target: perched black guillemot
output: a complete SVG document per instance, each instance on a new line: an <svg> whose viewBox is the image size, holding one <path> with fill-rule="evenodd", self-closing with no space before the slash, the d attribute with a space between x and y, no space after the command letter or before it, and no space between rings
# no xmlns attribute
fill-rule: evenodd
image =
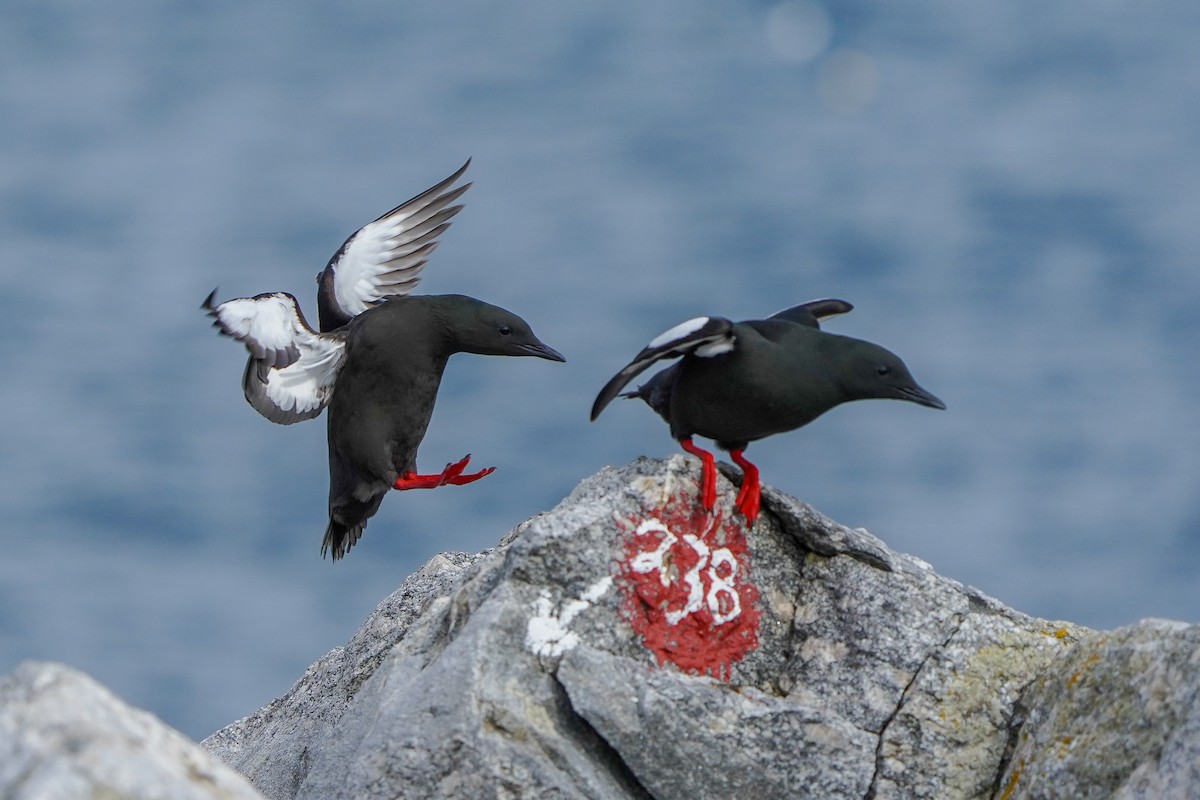
<svg viewBox="0 0 1200 800"><path fill-rule="evenodd" d="M693 434L713 439L743 471L743 481L735 503L750 525L757 519L760 501L759 470L742 455L749 442L804 426L835 406L852 400L888 398L906 400L941 410L946 404L917 384L901 359L890 351L869 342L820 331L820 321L853 309L845 300L816 300L780 312L766 319L735 322L719 317L698 317L681 323L655 338L601 389L590 412L593 421L633 378L658 360L682 357L677 363L657 373L649 382L622 396L642 399L669 424L672 437L702 461L701 501L709 511L715 503L715 470L712 454L693 445Z"/></svg>
<svg viewBox="0 0 1200 800"><path fill-rule="evenodd" d="M409 489L468 484L491 473L494 467L467 474L468 456L434 474L417 474L416 455L430 420L446 361L455 353L538 357L561 362L565 357L539 340L524 320L507 310L463 295L409 296L437 240L462 205L451 205L471 184L451 189L470 161L453 175L350 235L317 278L320 333L309 327L293 295L281 291L214 304L215 290L202 304L220 331L241 341L251 353L242 377L247 401L270 421L286 425L318 416L326 406L330 476L329 519L321 549L338 561L357 541L389 489Z"/></svg>

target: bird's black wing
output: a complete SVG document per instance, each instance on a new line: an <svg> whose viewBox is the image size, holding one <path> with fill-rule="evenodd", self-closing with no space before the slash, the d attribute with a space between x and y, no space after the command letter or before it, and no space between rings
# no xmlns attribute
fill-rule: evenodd
<svg viewBox="0 0 1200 800"><path fill-rule="evenodd" d="M289 424L316 417L331 400L335 380L345 358L345 333L318 334L309 327L293 295L283 292L262 294L252 298L237 298L213 306L215 290L202 305L220 331L242 342L250 353L242 383L247 401L261 414L272 422Z"/></svg>
<svg viewBox="0 0 1200 800"><path fill-rule="evenodd" d="M732 331L733 323L728 319L717 317L697 317L679 324L656 337L625 367L606 384L597 396L591 411L591 419L595 420L605 407L617 396L627 383L656 361L679 357L691 352L704 356L714 356L732 349L734 342Z"/></svg>
<svg viewBox="0 0 1200 800"><path fill-rule="evenodd" d="M408 294L417 286L428 256L437 246L437 238L450 226L450 221L464 206L452 205L470 186L470 182L451 189L470 164L469 160L454 174L364 226L348 238L317 277L319 322L322 332L332 331L345 325L354 317L388 297Z"/></svg>
<svg viewBox="0 0 1200 800"><path fill-rule="evenodd" d="M847 313L853 310L853 306L846 301L835 299L821 299L808 302L782 310L767 318L771 320L784 320L819 329L822 321L834 316Z"/></svg>

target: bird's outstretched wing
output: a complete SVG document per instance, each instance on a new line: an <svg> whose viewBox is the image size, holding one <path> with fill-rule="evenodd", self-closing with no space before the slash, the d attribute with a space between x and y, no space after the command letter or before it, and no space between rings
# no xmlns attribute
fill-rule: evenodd
<svg viewBox="0 0 1200 800"><path fill-rule="evenodd" d="M734 344L733 324L730 320L719 317L697 317L676 325L653 339L632 361L612 378L598 394L591 411L591 419L595 420L602 411L619 393L626 384L656 361L679 357L692 352L703 357L715 356L731 350Z"/></svg>
<svg viewBox="0 0 1200 800"><path fill-rule="evenodd" d="M289 424L316 417L331 399L335 380L345 354L345 333L320 334L313 331L304 318L293 295L283 292L261 294L251 298L238 298L214 305L215 289L201 306L214 320L214 327L244 344L250 354L243 376L242 384L247 401L261 414L272 422Z"/></svg>
<svg viewBox="0 0 1200 800"><path fill-rule="evenodd" d="M789 321L819 329L820 323L831 317L850 312L854 307L846 301L835 299L819 299L788 308L771 315L768 319Z"/></svg>
<svg viewBox="0 0 1200 800"><path fill-rule="evenodd" d="M388 297L408 294L417 286L428 256L436 248L438 238L449 226L451 220L464 206L452 205L472 184L451 188L471 163L469 159L460 169L444 180L364 226L348 238L317 277L320 331L328 332L344 326L354 317Z"/></svg>

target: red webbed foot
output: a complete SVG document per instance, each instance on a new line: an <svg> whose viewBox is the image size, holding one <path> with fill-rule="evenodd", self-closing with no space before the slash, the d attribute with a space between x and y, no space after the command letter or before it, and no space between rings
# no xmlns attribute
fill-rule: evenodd
<svg viewBox="0 0 1200 800"><path fill-rule="evenodd" d="M462 485L476 481L495 471L495 467L488 467L477 472L464 474L464 470L470 459L470 455L466 455L463 459L447 465L440 474L423 475L410 472L402 473L393 484L393 488L399 490L435 488L446 485Z"/></svg>
<svg viewBox="0 0 1200 800"><path fill-rule="evenodd" d="M753 464L744 458L742 450L730 450L731 459L743 470L743 480L735 504L737 508L747 520L748 527L753 525L759 513L761 500L761 494L758 468Z"/></svg>
<svg viewBox="0 0 1200 800"><path fill-rule="evenodd" d="M448 465L442 472L442 485L462 485L476 481L496 471L494 467L485 468L477 472L464 474L464 470L470 459L470 454L459 461Z"/></svg>
<svg viewBox="0 0 1200 800"><path fill-rule="evenodd" d="M687 452L700 458L702 466L701 485L701 501L705 510L711 512L715 506L716 494L716 472L714 458L712 454L695 446L690 437L680 440L681 447Z"/></svg>

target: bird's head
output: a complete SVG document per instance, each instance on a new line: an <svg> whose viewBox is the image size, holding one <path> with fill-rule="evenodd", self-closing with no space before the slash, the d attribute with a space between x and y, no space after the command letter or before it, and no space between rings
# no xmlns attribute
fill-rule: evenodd
<svg viewBox="0 0 1200 800"><path fill-rule="evenodd" d="M527 322L520 317L500 307L466 297L458 297L443 313L458 351L483 355L532 356L565 363L565 358L555 350L542 342L535 336Z"/></svg>
<svg viewBox="0 0 1200 800"><path fill-rule="evenodd" d="M896 399L908 401L943 411L946 407L940 399L918 385L905 364L897 355L875 344L855 339L843 338L843 356L840 360L839 376L843 390L849 395L849 400L870 399Z"/></svg>

